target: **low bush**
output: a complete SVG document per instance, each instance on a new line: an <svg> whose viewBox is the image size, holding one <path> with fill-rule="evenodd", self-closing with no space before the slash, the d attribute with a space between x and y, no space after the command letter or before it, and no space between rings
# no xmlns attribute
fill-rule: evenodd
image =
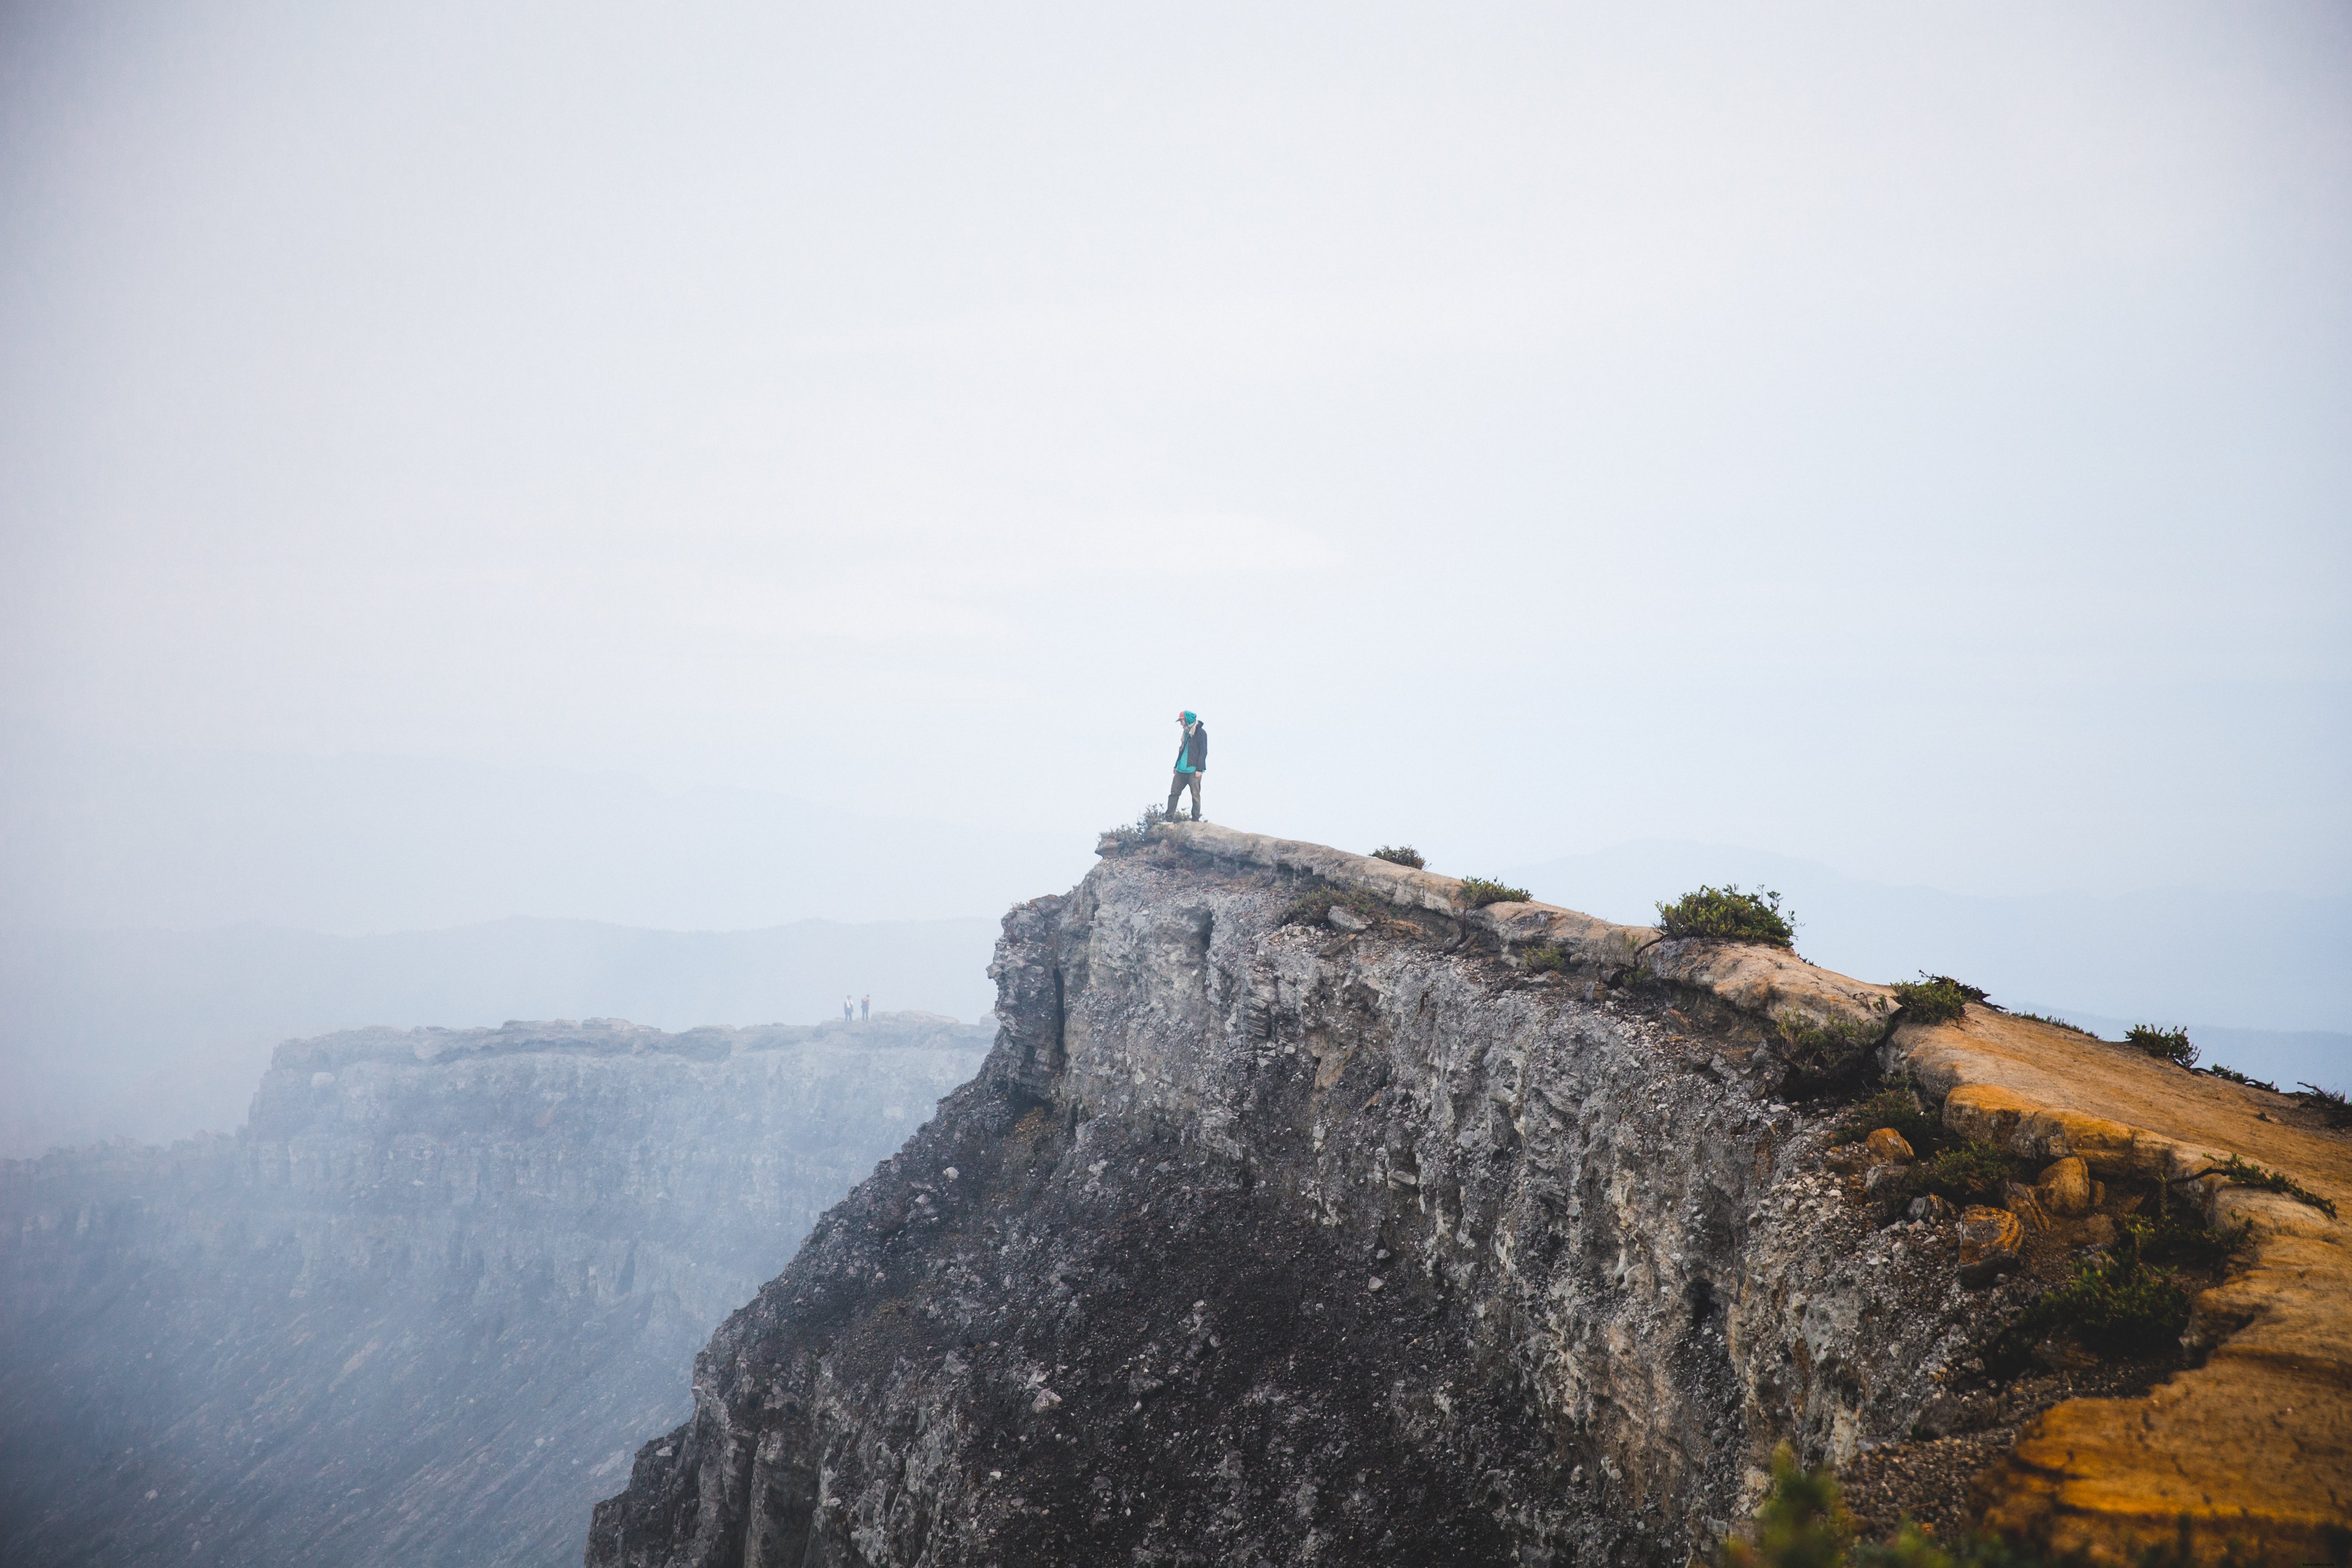
<svg viewBox="0 0 2352 1568"><path fill-rule="evenodd" d="M1930 1024L1957 1020L1963 1016L1967 1002L1984 1002L1986 994L1975 987L1965 985L1947 976L1922 973L1919 982L1895 982L1893 986L1899 1005L1907 1020Z"/></svg>
<svg viewBox="0 0 2352 1568"><path fill-rule="evenodd" d="M1570 965L1570 958L1564 949L1553 943L1531 943L1518 949L1518 957L1528 970L1534 973L1550 973L1564 972Z"/></svg>
<svg viewBox="0 0 2352 1568"><path fill-rule="evenodd" d="M2037 1023L2065 1030L2093 1039L2100 1038L2094 1032L2074 1025L2062 1017L2028 1012L2021 1012L2011 1015L2020 1019Z"/></svg>
<svg viewBox="0 0 2352 1568"><path fill-rule="evenodd" d="M2007 1184L2025 1175L2017 1161L1995 1145L1971 1139L1921 1161L1906 1183L1907 1196L1933 1194L1960 1204L1998 1204L2005 1193Z"/></svg>
<svg viewBox="0 0 2352 1568"><path fill-rule="evenodd" d="M1735 884L1719 889L1706 885L1671 903L1658 902L1659 930L1671 938L1706 938L1758 942L1787 948L1793 946L1793 921L1777 891L1745 892Z"/></svg>
<svg viewBox="0 0 2352 1568"><path fill-rule="evenodd" d="M2252 1233L2251 1220L2218 1228L2167 1214L2152 1218L2128 1217L2122 1223L2126 1242L2144 1264L2175 1264L2216 1273L2225 1270L2233 1258L2247 1245Z"/></svg>
<svg viewBox="0 0 2352 1568"><path fill-rule="evenodd" d="M1372 851L1372 857L1415 869L1425 868L1425 858L1411 846L1383 846Z"/></svg>
<svg viewBox="0 0 2352 1568"><path fill-rule="evenodd" d="M2284 1173L2272 1171L2233 1154L2228 1160L2186 1176L2173 1178L2177 1182L2186 1183L2216 1174L2223 1176L2231 1184L2280 1194L2325 1213L2331 1218L2336 1217L2336 1204L2311 1191Z"/></svg>
<svg viewBox="0 0 2352 1568"><path fill-rule="evenodd" d="M2162 1028L2150 1025L2135 1025L2126 1032L2126 1043L2152 1058L2171 1062L2185 1068L2193 1068L2199 1058L2199 1050L2189 1040L2184 1027Z"/></svg>
<svg viewBox="0 0 2352 1568"><path fill-rule="evenodd" d="M1960 993L1966 1001L1997 1007L1984 990L1947 975L1930 974L1921 972L1924 980L1932 984L1949 987Z"/></svg>
<svg viewBox="0 0 2352 1568"><path fill-rule="evenodd" d="M1470 908L1481 908L1498 902L1524 902L1530 899L1529 889L1511 886L1498 880L1473 877L1461 879L1457 900Z"/></svg>
<svg viewBox="0 0 2352 1568"><path fill-rule="evenodd" d="M1151 804L1144 808L1134 824L1118 826L1103 831L1099 836L1097 853L1102 855L1122 852L1139 847L1160 823L1167 819L1160 805Z"/></svg>
<svg viewBox="0 0 2352 1568"><path fill-rule="evenodd" d="M2086 1350L2108 1358L2157 1355L2175 1347L2189 1318L2189 1301L2172 1271L2149 1265L2134 1247L2124 1247L2102 1258L2086 1259L2077 1265L2074 1277L2028 1305L1996 1339L1989 1363L2013 1366L2022 1362L2032 1345L2053 1333L2065 1332Z"/></svg>
<svg viewBox="0 0 2352 1568"><path fill-rule="evenodd" d="M1319 925L1327 923L1328 913L1335 905L1345 907L1375 922L1393 917L1393 910L1372 892L1360 889L1334 887L1327 884L1315 887L1292 900L1277 919L1276 925Z"/></svg>
<svg viewBox="0 0 2352 1568"><path fill-rule="evenodd" d="M2328 1127L2340 1128L2352 1124L2352 1106L2344 1093L2305 1082L2298 1084L2298 1092L2294 1096L2302 1106L2320 1112Z"/></svg>
<svg viewBox="0 0 2352 1568"><path fill-rule="evenodd" d="M2193 1070L2231 1082L2275 1093L2278 1088L2274 1083L2258 1079L2231 1068L2218 1064L2212 1064Z"/></svg>
<svg viewBox="0 0 2352 1568"><path fill-rule="evenodd" d="M1937 1118L1923 1108L1915 1092L1906 1085L1888 1088L1850 1108L1833 1134L1840 1142L1858 1142L1881 1127L1892 1128L1903 1136L1917 1155L1925 1158L1949 1143L1952 1137Z"/></svg>

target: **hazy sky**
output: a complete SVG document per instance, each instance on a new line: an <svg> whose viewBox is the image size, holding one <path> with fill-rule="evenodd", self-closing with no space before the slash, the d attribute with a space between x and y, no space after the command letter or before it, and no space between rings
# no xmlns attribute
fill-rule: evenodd
<svg viewBox="0 0 2352 1568"><path fill-rule="evenodd" d="M844 809L1086 835L1162 792L1179 705L1211 720L1213 818L1350 845L1421 837L1496 867L1648 836L1752 845L1880 879L1988 893L2180 883L2333 893L2352 882L2352 10L2339 5L1600 7L324 5L6 4L0 31L0 725L27 756L420 759L444 768L597 770L668 791L756 788Z"/></svg>

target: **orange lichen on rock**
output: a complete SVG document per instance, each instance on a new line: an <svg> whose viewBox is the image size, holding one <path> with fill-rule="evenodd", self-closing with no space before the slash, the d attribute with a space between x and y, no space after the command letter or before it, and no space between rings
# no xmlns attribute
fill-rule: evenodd
<svg viewBox="0 0 2352 1568"><path fill-rule="evenodd" d="M2053 1161L2036 1185L2039 1201L2054 1213L2096 1197L2095 1176L2162 1181L2201 1205L2215 1223L2252 1222L2248 1264L2195 1300L2188 1341L2209 1356L2142 1398L2075 1400L2053 1408L2024 1429L2011 1454L1978 1481L1985 1525L2056 1553L2078 1552L2098 1564L2135 1563L2146 1548L2173 1542L2185 1517L2199 1561L2337 1561L2352 1529L2352 1229L2308 1205L2202 1173L2233 1155L2287 1174L2321 1198L2352 1203L2352 1140L2266 1119L2268 1102L2256 1091L2201 1078L2111 1045L1970 1005L1961 1021L1897 1029L1889 1055L1945 1100L1946 1124L2023 1157Z"/></svg>

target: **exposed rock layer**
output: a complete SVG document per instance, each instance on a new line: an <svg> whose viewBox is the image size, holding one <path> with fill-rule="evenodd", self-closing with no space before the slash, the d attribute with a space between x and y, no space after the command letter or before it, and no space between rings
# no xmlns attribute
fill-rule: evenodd
<svg viewBox="0 0 2352 1568"><path fill-rule="evenodd" d="M2279 1097L2193 1075L2117 1046L1973 1005L1953 1025L1899 1028L1886 1051L1890 1063L1944 1096L1947 1122L2025 1157L2081 1163L2091 1176L2158 1180L2195 1199L2217 1223L2252 1225L2251 1255L2225 1283L2198 1298L2189 1338L2210 1355L2144 1398L2079 1400L2052 1409L2021 1436L2014 1453L1982 1488L1990 1524L2111 1560L2127 1557L2132 1542L2167 1542L2184 1516L2205 1546L2294 1563L2338 1561L2352 1544L2352 1249L2346 1225L2306 1203L2207 1174L2233 1157L2291 1177L2343 1213L2352 1205L2352 1140L2274 1120Z"/></svg>
<svg viewBox="0 0 2352 1568"><path fill-rule="evenodd" d="M610 1488L637 1436L677 1416L688 1363L714 1324L787 1260L811 1223L979 1062L989 1032L919 1013L855 1026L663 1033L605 1021L469 1031L363 1031L280 1047L242 1133L157 1150L124 1144L0 1164L0 1561L15 1564L541 1564L577 1560L591 1498Z"/></svg>

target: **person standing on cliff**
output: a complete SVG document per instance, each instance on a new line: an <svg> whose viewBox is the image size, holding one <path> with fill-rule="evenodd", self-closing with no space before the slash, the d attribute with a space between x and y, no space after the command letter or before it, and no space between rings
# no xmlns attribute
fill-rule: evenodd
<svg viewBox="0 0 2352 1568"><path fill-rule="evenodd" d="M1180 796L1189 788L1191 795L1192 821L1202 821L1201 799L1202 779L1206 764L1207 739L1205 726L1194 712L1186 710L1178 715L1181 732L1179 752L1175 760L1173 779L1164 815L1171 820L1176 819Z"/></svg>
<svg viewBox="0 0 2352 1568"><path fill-rule="evenodd" d="M870 1020L870 1009L871 1002L870 994L866 994L861 997L859 1005L859 1022Z"/></svg>

